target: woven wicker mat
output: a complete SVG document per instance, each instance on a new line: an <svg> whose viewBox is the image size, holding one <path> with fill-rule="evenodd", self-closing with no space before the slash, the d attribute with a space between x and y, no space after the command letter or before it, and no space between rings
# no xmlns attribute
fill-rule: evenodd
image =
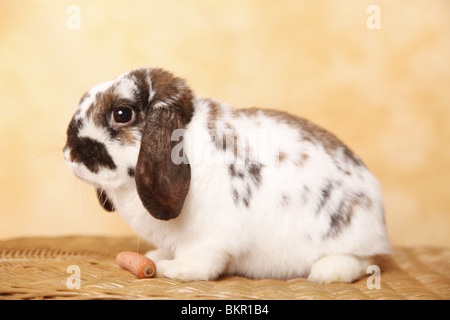
<svg viewBox="0 0 450 320"><path fill-rule="evenodd" d="M352 284L337 283L326 285L311 283L301 278L284 281L270 279L252 280L241 277L228 277L213 281L181 282L164 278L138 279L127 271L121 269L116 265L115 256L119 251L128 250L143 252L150 248L132 238L86 237L74 237L44 238L24 238L0 241L0 299L450 299L450 248L395 248L390 256L379 257L375 262L381 269L380 284L382 288L369 288L374 284L368 276ZM69 288L68 281L72 274L67 268L72 265L78 266L81 278L80 288Z"/></svg>

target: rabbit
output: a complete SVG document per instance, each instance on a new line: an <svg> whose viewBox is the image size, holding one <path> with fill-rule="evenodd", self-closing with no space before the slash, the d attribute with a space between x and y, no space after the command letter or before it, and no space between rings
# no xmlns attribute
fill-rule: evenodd
<svg viewBox="0 0 450 320"><path fill-rule="evenodd" d="M236 109L218 100L196 96L183 79L161 68L136 68L112 80L93 87L83 95L67 129L67 140L63 150L65 161L73 174L95 187L100 204L106 211L116 211L141 238L157 248L145 254L157 265L157 276L183 281L212 280L233 275L256 279L270 278L279 279L305 278L315 283L353 282L363 277L374 256L390 253L390 247L385 224L383 196L378 182L359 157L334 135L310 121L281 111L255 108Z"/></svg>

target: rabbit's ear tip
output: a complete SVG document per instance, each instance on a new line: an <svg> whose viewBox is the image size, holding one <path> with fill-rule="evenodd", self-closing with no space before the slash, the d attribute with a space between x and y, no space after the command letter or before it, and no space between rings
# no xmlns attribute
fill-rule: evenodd
<svg viewBox="0 0 450 320"><path fill-rule="evenodd" d="M136 181L137 191L143 205L152 216L161 220L168 220L173 219L179 216L182 210L190 185L190 166L187 164L181 164L179 165L173 165L173 168L166 170L162 170L159 165L152 167L156 170L151 169L152 165L149 166L151 172L146 172L145 175L137 174Z"/></svg>

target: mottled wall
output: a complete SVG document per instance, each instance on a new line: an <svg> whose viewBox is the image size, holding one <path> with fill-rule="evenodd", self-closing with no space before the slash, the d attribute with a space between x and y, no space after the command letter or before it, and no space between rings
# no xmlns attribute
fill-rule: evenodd
<svg viewBox="0 0 450 320"><path fill-rule="evenodd" d="M0 0L0 238L31 235L87 234L123 235L132 233L117 215L103 212L97 204L93 189L73 177L65 166L61 151L64 142L66 126L83 92L91 86L138 66L157 66L166 68L187 79L197 94L223 100L239 108L253 106L282 109L307 118L330 129L360 155L368 166L379 178L385 194L387 223L390 236L395 245L450 245L450 2L446 0L416 0L394 1L371 0L289 1L238 0L220 1L92 1L78 0L64 1L42 0L28 1ZM376 22L367 11L370 4L380 8L380 29L369 29ZM80 13L79 21L69 5L76 5Z"/></svg>

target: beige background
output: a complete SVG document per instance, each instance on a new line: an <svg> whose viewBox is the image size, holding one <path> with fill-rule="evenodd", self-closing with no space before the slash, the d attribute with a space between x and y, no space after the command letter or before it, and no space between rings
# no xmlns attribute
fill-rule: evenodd
<svg viewBox="0 0 450 320"><path fill-rule="evenodd" d="M450 0L383 1L379 0L282 1L242 0L214 1L86 1L82 0L60 1L42 0L30 1L0 0L0 238L37 235L47 236L74 234L131 235L131 231L117 215L104 212L97 203L93 189L72 176L66 167L62 155L66 127L82 94L90 87L139 66L157 66L166 68L187 79L197 94L217 98L240 108L252 106L282 109L310 119L330 129L356 151L380 180L385 194L388 231L394 245L450 245ZM370 16L366 11L372 3L380 7L381 29L370 30L365 23ZM71 4L78 5L81 15L80 29L69 29L72 15L68 9Z"/></svg>

